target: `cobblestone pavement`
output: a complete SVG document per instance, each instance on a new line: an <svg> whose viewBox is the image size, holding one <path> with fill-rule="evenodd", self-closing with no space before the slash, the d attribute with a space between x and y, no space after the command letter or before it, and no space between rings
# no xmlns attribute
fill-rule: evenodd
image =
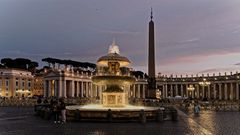
<svg viewBox="0 0 240 135"><path fill-rule="evenodd" d="M167 121L161 122L163 123L148 122L144 124L138 123L103 123L97 122L93 123L85 122L60 124L55 124L51 121L44 120L38 117L33 116L33 108L22 108L4 107L0 107L0 135L64 135L162 135L177 135L194 134L198 135L203 134L225 134L227 135L231 134L236 135L240 133L239 123L239 112L222 112L218 113L214 112L201 112L200 116L195 116L191 113L187 115L187 114L179 110L179 119L177 122Z"/></svg>

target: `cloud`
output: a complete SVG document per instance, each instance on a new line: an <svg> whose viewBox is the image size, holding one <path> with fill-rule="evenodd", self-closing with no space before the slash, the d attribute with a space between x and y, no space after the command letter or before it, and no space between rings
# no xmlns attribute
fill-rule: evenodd
<svg viewBox="0 0 240 135"><path fill-rule="evenodd" d="M113 30L104 30L100 32L109 34L118 35L130 35L135 36L139 34L139 32L133 31L121 30L123 31Z"/></svg>
<svg viewBox="0 0 240 135"><path fill-rule="evenodd" d="M185 54L180 56L176 56L163 59L165 60L160 60L160 63L166 65L170 65L180 63L195 63L200 61L204 61L202 60L206 59L211 56L221 55L225 55L235 53L239 53L240 51L240 47L235 47L237 48L231 48L219 50L215 50L202 52L195 54ZM238 63L239 64L240 66L240 63Z"/></svg>
<svg viewBox="0 0 240 135"><path fill-rule="evenodd" d="M200 39L198 38L192 38L178 42L181 44L185 44L198 42Z"/></svg>

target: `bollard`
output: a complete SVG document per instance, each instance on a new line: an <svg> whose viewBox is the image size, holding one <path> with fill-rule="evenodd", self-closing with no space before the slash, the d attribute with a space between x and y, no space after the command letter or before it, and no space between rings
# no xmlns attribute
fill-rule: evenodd
<svg viewBox="0 0 240 135"><path fill-rule="evenodd" d="M163 120L163 111L159 109L158 109L156 117L156 121L158 122L162 122Z"/></svg>
<svg viewBox="0 0 240 135"><path fill-rule="evenodd" d="M140 117L140 121L142 124L146 123L146 117L145 113L143 109L141 109L139 117Z"/></svg>
<svg viewBox="0 0 240 135"><path fill-rule="evenodd" d="M107 116L107 118L108 122L112 122L112 113L111 109L108 109Z"/></svg>
<svg viewBox="0 0 240 135"><path fill-rule="evenodd" d="M178 119L178 117L177 110L173 109L171 109L172 121L177 121Z"/></svg>
<svg viewBox="0 0 240 135"><path fill-rule="evenodd" d="M74 118L75 116L75 121L80 121L81 117L80 119L80 110L78 109L76 110L74 116L75 114Z"/></svg>

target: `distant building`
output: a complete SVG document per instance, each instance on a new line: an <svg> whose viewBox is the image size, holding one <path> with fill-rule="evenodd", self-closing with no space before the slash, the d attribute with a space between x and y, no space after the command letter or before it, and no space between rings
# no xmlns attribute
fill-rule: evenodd
<svg viewBox="0 0 240 135"><path fill-rule="evenodd" d="M5 97L27 97L32 96L33 84L33 80L34 78L31 72L25 70L19 69L18 69L0 68L0 96Z"/></svg>
<svg viewBox="0 0 240 135"><path fill-rule="evenodd" d="M51 69L53 70L49 70L44 77L44 97L53 97L51 96L60 97L67 97L65 98L74 97L96 97L100 94L95 91L92 91L93 84L91 79L92 73L84 72L80 72L67 69Z"/></svg>
<svg viewBox="0 0 240 135"><path fill-rule="evenodd" d="M34 86L32 95L35 96L43 96L44 94L44 73L38 73L34 75L33 88Z"/></svg>

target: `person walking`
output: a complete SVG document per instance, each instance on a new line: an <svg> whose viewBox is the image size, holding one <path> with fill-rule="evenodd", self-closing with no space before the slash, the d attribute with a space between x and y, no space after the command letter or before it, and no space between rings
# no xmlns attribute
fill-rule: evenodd
<svg viewBox="0 0 240 135"><path fill-rule="evenodd" d="M65 123L66 123L66 105L63 98L61 99L60 100L60 106L61 116L61 120L62 124Z"/></svg>

